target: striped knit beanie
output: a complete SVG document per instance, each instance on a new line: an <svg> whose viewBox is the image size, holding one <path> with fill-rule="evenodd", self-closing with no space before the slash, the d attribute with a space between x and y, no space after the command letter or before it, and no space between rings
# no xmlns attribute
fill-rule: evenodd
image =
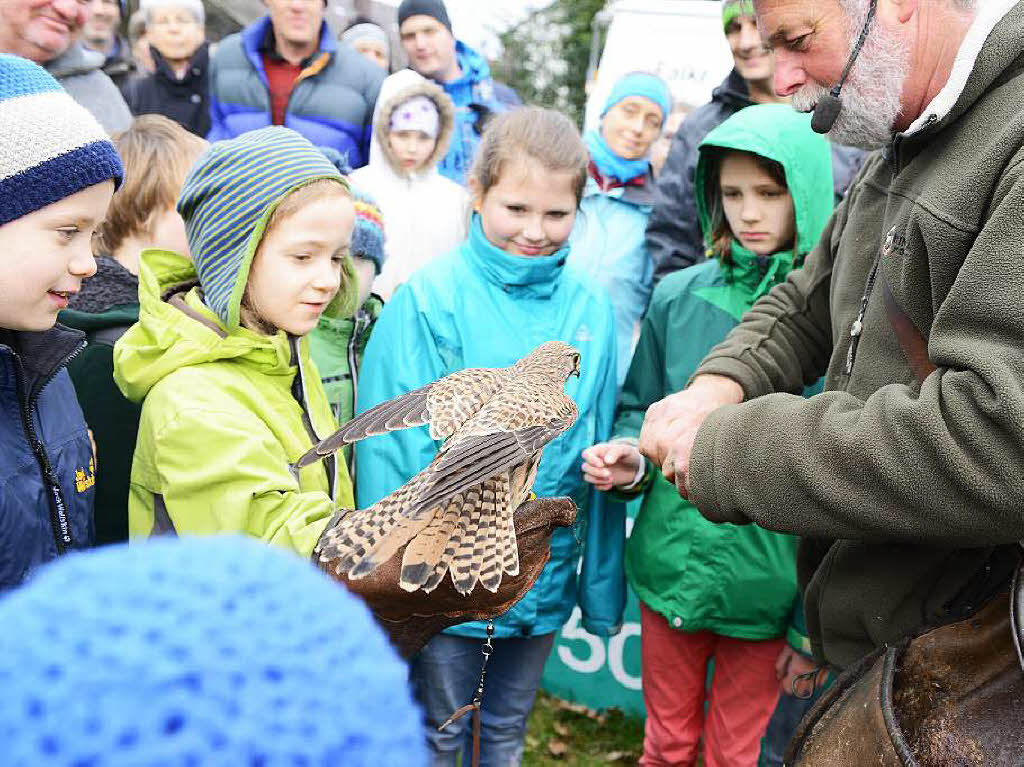
<svg viewBox="0 0 1024 767"><path fill-rule="evenodd" d="M114 180L116 189L123 177L123 168L116 150L97 120L81 106L41 66L20 57L0 53L0 160L0 226L106 180Z"/></svg>
<svg viewBox="0 0 1024 767"><path fill-rule="evenodd" d="M378 205L370 195L360 192L357 188L353 188L356 214L355 225L352 239L351 250L352 256L369 260L374 263L376 273L380 274L385 257L384 247L385 235L382 213Z"/></svg>
<svg viewBox="0 0 1024 767"><path fill-rule="evenodd" d="M177 204L177 210L184 219L192 258L203 290L207 306L217 314L230 330L239 327L240 304L246 286L252 261L272 212L287 195L300 187L320 179L333 179L349 190L349 184L322 152L298 133L288 128L274 126L242 134L238 138L214 143L198 160L187 177ZM352 279L348 279L325 312L330 316L344 316L354 312L358 292L344 289Z"/></svg>
<svg viewBox="0 0 1024 767"><path fill-rule="evenodd" d="M139 544L111 546L63 557L39 571L33 580L0 600L0 728L0 761L7 767L135 767L319 765L422 767L426 761L420 719L408 689L408 671L360 600L292 553L238 535L157 539Z"/></svg>

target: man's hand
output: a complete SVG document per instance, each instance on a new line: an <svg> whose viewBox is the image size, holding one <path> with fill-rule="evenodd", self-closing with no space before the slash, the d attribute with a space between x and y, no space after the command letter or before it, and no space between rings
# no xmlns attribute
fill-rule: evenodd
<svg viewBox="0 0 1024 767"><path fill-rule="evenodd" d="M828 677L828 670L802 655L787 644L780 653L775 664L775 675L783 694L791 695L804 699L809 699L815 691L824 685Z"/></svg>
<svg viewBox="0 0 1024 767"><path fill-rule="evenodd" d="M640 434L640 452L659 466L667 479L674 482L684 496L689 470L690 455L697 432L709 413L725 405L743 402L743 389L732 379L716 375L702 375L695 378L688 388L654 403L647 411Z"/></svg>
<svg viewBox="0 0 1024 767"><path fill-rule="evenodd" d="M636 447L627 443L606 443L595 444L582 452L583 461L582 468L584 481L595 485L599 491L607 491L614 487L624 486L633 483L643 463L643 458Z"/></svg>

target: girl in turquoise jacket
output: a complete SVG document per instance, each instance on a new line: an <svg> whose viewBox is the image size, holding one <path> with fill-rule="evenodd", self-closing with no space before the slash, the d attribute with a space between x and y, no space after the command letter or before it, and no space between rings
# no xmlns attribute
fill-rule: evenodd
<svg viewBox="0 0 1024 767"><path fill-rule="evenodd" d="M599 488L644 498L627 547L626 573L641 602L641 675L647 716L643 764L693 764L703 734L706 765L756 765L761 737L780 693L776 669L795 661L781 639L786 634L796 649L805 649L800 632L790 627L798 600L795 559L797 539L753 526L716 525L708 522L634 447L647 409L653 403L684 388L703 357L728 334L752 304L799 266L817 241L834 205L829 144L810 129L809 118L784 105L761 105L742 110L709 134L702 144L694 183L709 261L670 275L656 287L620 400L612 442L596 445L585 453L585 476ZM715 666L710 690L705 691L706 667L713 657Z"/></svg>
<svg viewBox="0 0 1024 767"><path fill-rule="evenodd" d="M621 504L607 502L581 479L581 449L610 435L616 391L613 312L603 292L566 267L567 243L584 183L587 159L577 131L566 118L550 110L527 108L498 117L485 133L470 185L476 203L469 238L461 247L415 273L386 304L365 353L357 404L359 412L466 367L508 366L546 341L559 339L576 347L582 355L581 376L569 380L565 391L576 401L581 415L573 426L546 447L532 490L540 497L571 496L580 511L575 526L552 534L550 561L528 594L495 623L495 650L489 666L482 716L482 763L518 764L528 715L555 634L579 603L587 630L604 637L618 631L626 594L622 568L624 516ZM413 662L412 677L425 711L425 728L437 762L454 764L457 754L468 742L468 718L438 733L437 726L472 697L480 667L482 622L455 626L430 642ZM394 432L357 443L357 502L364 509L409 480L433 459L439 445L424 428Z"/></svg>

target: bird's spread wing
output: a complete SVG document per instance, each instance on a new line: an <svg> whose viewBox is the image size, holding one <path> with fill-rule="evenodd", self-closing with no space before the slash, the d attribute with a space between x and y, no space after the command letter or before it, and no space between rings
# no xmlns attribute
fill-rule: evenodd
<svg viewBox="0 0 1024 767"><path fill-rule="evenodd" d="M431 437L435 439L447 439L470 418L497 392L508 376L507 369L474 368L460 371L420 388L381 403L351 420L304 454L295 464L298 469L315 462L347 445L367 437L401 429L429 424Z"/></svg>
<svg viewBox="0 0 1024 767"><path fill-rule="evenodd" d="M542 407L518 407L508 402L490 402L466 427L467 436L458 436L446 444L430 469L422 490L411 510L413 514L432 507L494 476L525 462L575 422L578 412L573 400L560 391L551 391L551 387L539 387L532 391L533 404L542 403Z"/></svg>

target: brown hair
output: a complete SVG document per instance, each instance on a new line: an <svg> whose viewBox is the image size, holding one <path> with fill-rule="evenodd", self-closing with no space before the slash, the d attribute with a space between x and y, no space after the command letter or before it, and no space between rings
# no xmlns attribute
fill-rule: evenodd
<svg viewBox="0 0 1024 767"><path fill-rule="evenodd" d="M176 123L163 116L153 114L136 117L128 129L116 135L113 140L125 168L124 181L113 197L104 220L97 229L94 241L94 250L99 254L113 255L128 237L149 235L153 215L174 207L187 173L195 161L208 145L206 141L190 133Z"/></svg>
<svg viewBox="0 0 1024 767"><path fill-rule="evenodd" d="M725 157L734 153L746 154L753 158L758 166L762 170L779 186L788 190L784 167L778 162L755 153L741 150L710 147L704 150L707 154L707 170L704 178L705 188L704 192L710 221L711 230L708 257L717 257L724 263L729 264L731 255L731 245L734 235L725 215L721 187L721 170Z"/></svg>
<svg viewBox="0 0 1024 767"><path fill-rule="evenodd" d="M531 106L512 110L493 119L484 131L469 177L476 185L476 192L482 196L497 183L509 164L528 158L535 160L547 171L572 173L574 194L578 205L581 200L586 183L589 157L578 130L568 118L555 110Z"/></svg>
<svg viewBox="0 0 1024 767"><path fill-rule="evenodd" d="M343 199L353 199L349 186L327 178L318 179L299 187L288 194L275 208L267 221L260 243L253 256L253 263L258 255L263 241L272 230L311 202L329 197L332 193ZM259 308L253 303L247 285L240 302L239 321L240 325L260 334L272 335L278 330L262 317ZM343 284L339 287L339 292L347 287Z"/></svg>

